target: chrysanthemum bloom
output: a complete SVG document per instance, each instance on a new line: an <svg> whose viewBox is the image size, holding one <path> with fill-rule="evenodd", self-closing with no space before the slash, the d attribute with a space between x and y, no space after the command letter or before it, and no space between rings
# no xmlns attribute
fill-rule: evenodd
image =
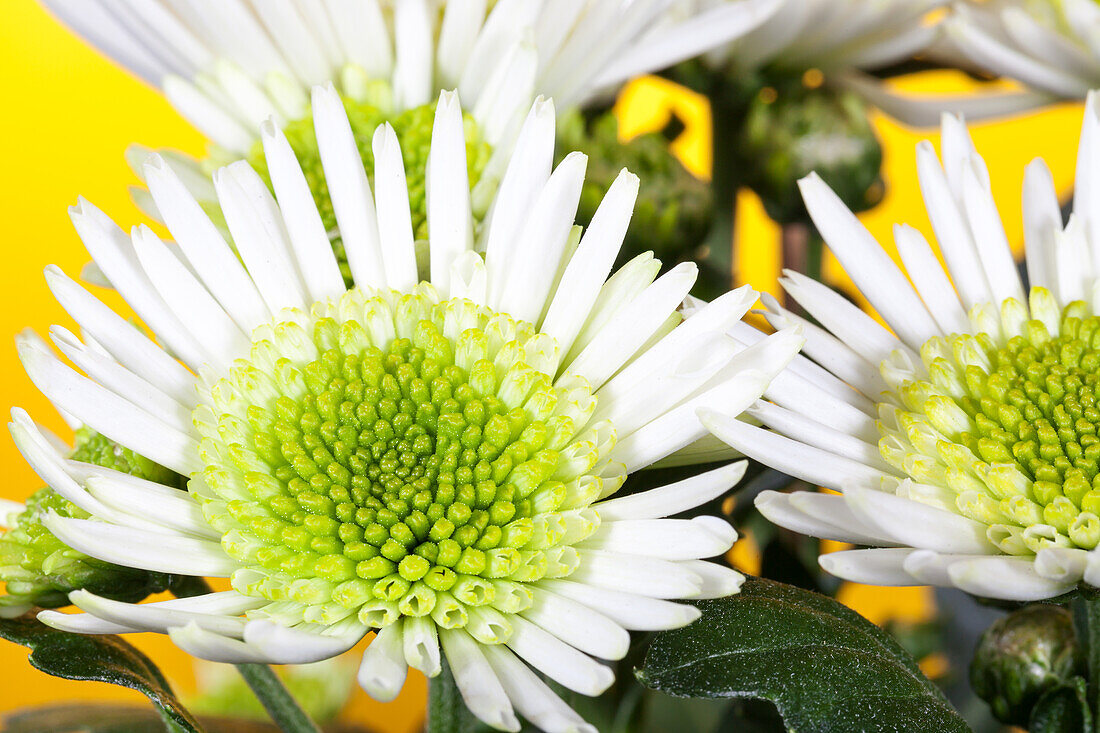
<svg viewBox="0 0 1100 733"><path fill-rule="evenodd" d="M1081 99L1100 82L1100 42L1096 39L1100 26L1100 7L1092 0L992 0L987 2L957 2L946 25L949 50L967 61L991 72L1021 81L1051 99Z"/></svg>
<svg viewBox="0 0 1100 733"><path fill-rule="evenodd" d="M326 228L336 227L311 121L310 86L332 82L341 94L369 177L374 175L371 137L377 125L388 121L397 132L407 164L414 232L422 238L426 219L422 171L431 135L432 105L440 91L457 88L470 113L465 129L473 214L478 221L484 216L527 110L537 95L553 97L560 110L575 107L614 92L629 78L682 61L753 28L765 19L775 0L742 0L668 23L661 11L666 3L611 2L566 4L536 0L432 2L424 0L342 2L332 1L302 4L233 1L188 4L155 0L123 4L99 0L43 0L66 24L125 66L163 90L171 103L213 143L208 159L200 163L166 150L161 154L209 211L216 211L217 196L209 183L209 172L243 156L266 178L265 152L255 130L270 117L284 132L303 167ZM159 218L146 190L134 189L135 200L154 218ZM134 147L128 157L140 177L148 150ZM342 245L332 234L346 276Z"/></svg>
<svg viewBox="0 0 1100 733"><path fill-rule="evenodd" d="M728 69L732 74L744 77L765 68L771 78L784 74L800 76L808 70L814 70L809 79L854 91L889 114L913 125L933 125L944 109L971 114L1002 114L1037 104L1037 95L1016 93L978 97L925 98L896 95L867 73L910 59L936 46L942 35L941 23L948 0L779 0L766 21L702 56L709 66ZM697 13L727 4L731 0L680 0L668 13Z"/></svg>
<svg viewBox="0 0 1100 733"><path fill-rule="evenodd" d="M1082 581L1100 586L1100 487L1097 389L1100 384L1100 291L1097 226L1100 125L1096 99L1088 100L1078 161L1075 212L1064 229L1050 173L1040 159L1028 166L1023 197L1028 289L1022 284L990 191L989 174L959 119L944 117L942 166L928 141L916 148L920 185L947 273L919 231L904 225L894 229L904 274L848 210L813 176L802 183L808 209L829 246L892 332L827 287L798 274L787 272L786 290L822 327L806 324L806 354L816 362L802 402L782 406L762 401L749 412L772 429L768 431L712 413L705 419L713 432L735 448L780 470L842 494L765 492L755 502L762 513L777 524L816 536L873 547L823 555L824 569L849 580L884 585L940 584L997 599L1034 600L1065 594ZM803 321L770 301L768 319L777 328Z"/></svg>
<svg viewBox="0 0 1100 733"><path fill-rule="evenodd" d="M641 494L612 499L628 474L683 449L706 452L695 410L702 404L749 405L792 357L802 339L791 330L744 350L724 335L756 298L748 288L729 293L682 323L677 309L695 279L695 266L684 264L655 279L660 263L641 255L605 281L628 223L638 181L624 170L584 234L572 225L587 161L575 153L551 172L554 132L553 104L539 100L528 115L478 243L473 236L461 109L453 92L441 95L436 111L427 182L429 240L415 246L401 153L393 127L384 124L374 135L375 185L370 187L336 90L316 88L312 97L317 140L356 287L346 289L306 182L284 135L272 124L262 134L276 196L244 161L219 170L213 179L239 259L176 175L155 155L145 166L152 195L179 247L168 246L144 226L128 237L87 201L72 210L73 222L99 267L164 345L160 347L53 266L45 271L51 289L87 335L83 343L62 328L50 335L86 377L30 341L19 347L27 372L54 404L92 429L191 479L185 492L67 459L31 428L22 435L23 452L46 483L92 518L47 517L45 524L61 541L96 558L134 568L230 579L232 590L188 599L132 606L76 590L69 598L88 614L41 613L42 621L66 630L90 633L160 631L197 656L217 661L298 663L336 655L377 629L359 673L361 685L380 700L395 697L410 667L437 674L443 650L470 710L492 726L518 731L513 708L546 731L588 729L525 664L575 691L597 695L613 681L610 669L592 658L617 659L627 653L628 629L665 629L689 623L698 611L666 600L735 593L742 577L727 567L700 560L726 552L736 535L720 518L664 519L720 495L738 479L742 466L729 466Z"/></svg>

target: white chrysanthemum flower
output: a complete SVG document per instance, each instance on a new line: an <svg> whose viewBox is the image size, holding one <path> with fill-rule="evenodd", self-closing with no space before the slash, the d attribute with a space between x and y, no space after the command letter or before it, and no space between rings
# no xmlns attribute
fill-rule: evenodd
<svg viewBox="0 0 1100 733"><path fill-rule="evenodd" d="M1054 98L1083 99L1091 88L1100 85L1100 8L1094 0L990 0L981 2L958 2L946 27L950 50L984 69L1022 82Z"/></svg>
<svg viewBox="0 0 1100 733"><path fill-rule="evenodd" d="M64 22L120 63L164 90L171 104L212 142L207 158L199 162L171 150L160 153L220 227L224 227L208 174L233 161L245 157L266 181L269 177L264 149L256 132L268 118L282 129L303 168L347 282L351 282L313 132L309 87L332 82L342 96L368 177L375 175L370 136L386 121L396 129L407 164L414 234L422 239L426 228L423 172L431 134L433 105L440 91L457 88L469 111L465 130L473 215L481 223L528 109L536 96L553 97L560 111L615 91L628 78L684 60L755 27L765 19L777 0L742 0L667 22L662 12L667 2L546 2L542 0L401 0L327 0L305 4L225 0L184 3L155 0L129 4L99 0L43 0ZM133 187L134 201L153 219L162 219L146 189ZM142 181L148 149L133 146L127 158ZM103 282L93 269L88 278Z"/></svg>
<svg viewBox="0 0 1100 733"><path fill-rule="evenodd" d="M923 97L895 93L867 73L933 51L941 53L945 8L951 0L781 0L779 7L763 24L704 56L710 63L727 65L738 73L748 73L763 67L796 73L811 69L820 70L826 83L855 91L884 112L913 126L935 125L945 109L976 118L1008 114L1041 104L1046 96L1031 92L939 97ZM696 11L722 5L730 0L682 0L681 7Z"/></svg>
<svg viewBox="0 0 1100 733"><path fill-rule="evenodd" d="M663 2L552 3L541 0L402 0L363 0L356 2L333 0L307 4L250 2L243 0L183 4L166 0L123 4L99 0L43 0L67 24L114 59L163 90L180 112L217 144L236 154L249 154L256 139L254 131L269 116L288 122L308 116L308 89L332 81L349 99L370 101L390 114L429 104L441 90L457 88L489 143L496 144L511 126L513 134L535 95L553 96L560 109L580 105L638 75L657 70L702 53L757 26L771 12L777 0L742 0L689 14L674 23L665 22Z"/></svg>
<svg viewBox="0 0 1100 733"><path fill-rule="evenodd" d="M470 710L495 728L519 730L513 708L544 730L591 730L526 665L574 691L598 695L612 682L611 669L592 658L619 659L628 651L628 629L657 630L688 624L699 612L667 600L735 593L743 578L725 566L702 561L729 550L736 533L720 518L664 519L724 493L744 471L738 463L640 494L612 498L628 474L685 448L710 456L695 410L703 404L737 408L752 403L801 346L796 328L745 348L724 335L757 297L747 287L727 294L682 323L677 309L697 276L694 264L680 265L655 280L660 263L642 254L606 280L629 222L638 179L624 170L583 234L573 224L587 159L572 153L553 172L554 106L540 99L527 117L479 243L473 239L461 111L455 93L443 93L437 105L427 181L429 241L414 243L401 151L393 128L383 124L374 135L375 185L371 190L336 90L317 87L312 100L319 148L356 286L346 289L303 175L283 134L271 124L262 131L275 197L245 161L218 170L213 180L239 259L165 161L154 155L145 166L152 195L179 247L168 246L144 225L128 236L84 200L72 212L74 224L100 269L162 343L160 347L55 267L45 271L50 288L86 334L83 340L59 326L50 331L55 344L87 377L31 341L22 341L19 353L32 380L55 405L107 437L191 479L187 493L63 457L22 411L16 411L11 431L26 458L53 489L91 515L87 520L49 516L44 524L63 542L90 555L123 566L188 575L228 577L233 590L187 599L131 606L77 590L69 598L87 614L41 613L43 622L83 633L164 632L188 652L214 661L300 663L337 655L377 628L358 680L375 698L393 699L411 667L436 675L444 653Z"/></svg>
<svg viewBox="0 0 1100 733"><path fill-rule="evenodd" d="M990 190L989 173L960 119L944 116L942 166L928 141L916 148L921 189L947 271L917 229L898 225L894 235L905 273L817 177L803 180L803 193L814 222L860 290L894 332L890 332L830 288L790 271L783 286L823 327L811 325L769 299L769 323L779 328L802 322L807 334L805 353L814 361L801 400L784 404L761 402L748 412L773 429L768 431L711 413L705 418L714 433L739 450L784 472L842 494L765 492L756 501L761 512L776 523L811 535L874 547L826 554L820 560L825 570L854 581L885 585L931 584L957 587L978 596L1032 601L1070 592L1080 581L1100 586L1100 489L1097 388L1100 383L1100 146L1098 100L1090 97L1081 138L1073 216L1064 228L1050 172L1040 159L1028 166L1023 195L1028 291L1021 281Z"/></svg>

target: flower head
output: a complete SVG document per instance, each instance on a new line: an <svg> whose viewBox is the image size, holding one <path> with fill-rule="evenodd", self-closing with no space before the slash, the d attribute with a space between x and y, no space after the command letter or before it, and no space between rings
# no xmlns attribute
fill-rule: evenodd
<svg viewBox="0 0 1100 733"><path fill-rule="evenodd" d="M392 126L382 125L373 137L374 187L354 154L354 137L335 89L316 88L313 95L315 134L354 284L346 288L302 172L282 131L268 125L262 135L275 197L245 161L217 171L213 182L239 259L173 171L154 155L146 167L152 195L179 247L166 244L144 226L128 237L87 201L72 209L73 221L97 264L166 348L145 337L54 266L45 275L56 296L94 342L59 341L85 377L31 341L19 351L33 382L60 408L117 442L190 478L186 493L40 451L29 457L42 478L91 517L47 516L46 526L67 545L109 562L155 571L229 578L233 590L187 599L131 606L78 590L69 596L87 615L40 614L49 625L86 633L160 631L197 656L217 661L300 663L334 656L377 629L358 674L361 685L381 700L397 695L409 666L436 675L445 654L470 710L492 726L517 731L516 710L547 731L589 729L521 660L573 691L596 695L611 683L611 671L588 655L615 660L627 653L628 629L669 629L692 621L698 611L667 600L735 593L742 577L728 568L700 560L726 552L736 533L719 518L665 519L725 492L743 471L737 463L644 493L613 498L628 474L663 458L686 463L713 454L694 412L701 404L749 405L793 356L802 339L792 330L747 347L725 336L756 297L748 288L726 294L682 322L677 310L697 275L686 263L655 279L661 265L648 254L635 258L605 282L625 233L639 182L623 170L583 233L573 224L586 168L583 154L568 155L553 171L553 104L538 100L526 120L485 223L474 236L462 115L454 92L442 94L436 108L426 181L427 242L415 242L401 151Z"/></svg>
<svg viewBox="0 0 1100 733"><path fill-rule="evenodd" d="M921 188L948 272L916 229L898 225L894 236L906 270L904 274L829 189L813 176L802 182L808 209L830 247L893 333L825 286L789 272L784 287L823 327L807 325L807 359L796 362L789 389L751 410L772 432L710 416L711 429L729 444L788 473L843 494L762 493L756 506L776 523L814 535L876 547L823 555L823 568L844 578L878 584L930 584L954 586L983 597L1020 600L1044 599L1073 590L1079 582L1100 583L1100 486L1097 395L1100 367L1094 183L1100 170L1093 147L1100 129L1096 99L1090 97L1082 133L1074 213L1064 228L1049 170L1039 159L1029 166L1023 187L1028 289L1022 284L990 191L989 174L959 119L944 117L942 166L928 142L918 145L917 164ZM771 300L769 322L779 327L802 321Z"/></svg>
<svg viewBox="0 0 1100 733"><path fill-rule="evenodd" d="M1081 99L1100 82L1100 46L1096 41L1096 32L1100 25L1100 7L1092 0L995 0L991 2L961 2L956 4L950 20L946 24L949 50L983 69L1021 81L1043 95L1055 98Z"/></svg>
<svg viewBox="0 0 1100 733"><path fill-rule="evenodd" d="M696 11L670 22L662 13L664 3L562 3L527 0L456 2L369 0L353 3L315 3L307 10L292 4L227 2L203 3L187 8L162 0L123 5L95 0L45 0L63 21L119 62L163 90L171 103L211 141L210 152L202 162L166 150L161 154L220 227L223 223L209 175L217 168L245 156L266 180L265 148L256 131L268 120L283 130L303 169L349 286L352 280L344 244L333 227L332 205L313 130L310 86L331 82L340 94L369 180L374 180L373 131L388 121L397 133L405 160L415 234L420 238L427 218L423 174L436 98L441 91L457 88L468 107L465 129L473 218L483 219L527 110L536 96L553 97L560 110L602 99L632 77L688 59L755 27L767 17L775 0L744 0ZM148 191L134 188L135 201L155 220L162 217ZM127 158L145 183L146 148L134 147Z"/></svg>

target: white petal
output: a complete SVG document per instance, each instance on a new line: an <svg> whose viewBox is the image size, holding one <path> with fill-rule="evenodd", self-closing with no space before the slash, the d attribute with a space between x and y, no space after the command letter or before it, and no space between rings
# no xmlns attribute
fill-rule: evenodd
<svg viewBox="0 0 1100 733"><path fill-rule="evenodd" d="M181 432L62 364L54 356L23 345L19 350L20 359L35 386L61 409L67 411L98 432L152 460L186 476L200 467L195 438Z"/></svg>
<svg viewBox="0 0 1100 733"><path fill-rule="evenodd" d="M318 148L341 238L344 244L353 278L358 286L382 287L385 283L385 273L380 248L375 207L370 188L355 139L339 96L331 85L313 87L312 104Z"/></svg>
<svg viewBox="0 0 1100 733"><path fill-rule="evenodd" d="M508 697L500 681L475 641L464 630L458 629L440 630L439 636L456 684L463 699L470 711L482 721L497 729L519 732L520 726Z"/></svg>
<svg viewBox="0 0 1100 733"><path fill-rule="evenodd" d="M729 538L728 533L717 534L691 520L677 519L628 519L601 522L600 527L579 546L605 551L639 555L667 560L683 560L713 557L729 550L735 538Z"/></svg>
<svg viewBox="0 0 1100 733"><path fill-rule="evenodd" d="M632 593L611 590L569 580L555 580L543 579L540 586L592 608L614 621L624 628L632 630L662 630L682 627L697 619L702 614L693 606L666 601Z"/></svg>
<svg viewBox="0 0 1100 733"><path fill-rule="evenodd" d="M895 586L906 586L920 584L917 580L906 571L903 566L906 559L914 550L907 548L877 548L865 550L849 550L829 553L818 558L821 565L827 572L850 581L874 585Z"/></svg>
<svg viewBox="0 0 1100 733"><path fill-rule="evenodd" d="M277 313L286 308L307 308L306 298L293 258L291 245L277 204L263 181L246 161L237 161L215 172L214 181L228 226L239 254L271 313ZM264 321L249 324L249 331Z"/></svg>
<svg viewBox="0 0 1100 733"><path fill-rule="evenodd" d="M381 250L389 287L401 291L408 291L414 288L418 281L407 181L399 143L395 132L388 122L376 129L372 143L375 162L375 192L378 205L378 224Z"/></svg>
<svg viewBox="0 0 1100 733"><path fill-rule="evenodd" d="M532 586L534 604L520 615L570 645L585 653L604 659L618 660L623 658L629 649L630 637L624 628L603 614L571 599L559 595L537 586Z"/></svg>
<svg viewBox="0 0 1100 733"><path fill-rule="evenodd" d="M216 577L229 577L240 564L226 554L219 543L184 536L116 526L94 521L64 518L51 513L43 522L62 542L86 554L127 567L170 573Z"/></svg>
<svg viewBox="0 0 1100 733"><path fill-rule="evenodd" d="M541 730L551 733L596 733L596 728L586 723L545 684L541 679L503 646L485 646L483 651L505 692L518 712Z"/></svg>
<svg viewBox="0 0 1100 733"><path fill-rule="evenodd" d="M686 567L699 576L704 581L696 599L710 599L724 597L738 593L745 580L745 576L733 569L715 562L710 562L702 560L689 560L678 564Z"/></svg>
<svg viewBox="0 0 1100 733"><path fill-rule="evenodd" d="M181 627L173 627L168 629L169 636L175 644L188 653L201 659L216 662L238 664L256 663L265 664L270 661L265 655L242 641L230 638L205 630L193 622Z"/></svg>
<svg viewBox="0 0 1100 733"><path fill-rule="evenodd" d="M939 334L939 330L905 277L898 269L889 256L845 205L819 176L813 174L799 181L799 187L811 217L824 238L861 291L902 340L914 350L930 338Z"/></svg>
<svg viewBox="0 0 1100 733"><path fill-rule="evenodd" d="M472 224L466 154L466 146L461 107L455 92L441 92L435 114L426 186L431 264L431 283L446 297L449 293L450 268L455 259L472 247Z"/></svg>
<svg viewBox="0 0 1100 733"><path fill-rule="evenodd" d="M403 686L407 675L407 666L403 654L403 622L400 620L379 630L364 654L359 668L358 677L359 685L372 697L380 702L389 702L396 698Z"/></svg>
<svg viewBox="0 0 1100 733"><path fill-rule="evenodd" d="M393 6L393 16L395 43L397 56L393 76L394 100L400 109L410 109L429 103L432 95L433 50L432 43L433 29L426 0L404 0Z"/></svg>
<svg viewBox="0 0 1100 733"><path fill-rule="evenodd" d="M686 569L680 564L652 558L590 550L580 550L581 565L569 578L574 581L625 593L634 593L655 598L692 598L698 593L702 582L698 575Z"/></svg>
<svg viewBox="0 0 1100 733"><path fill-rule="evenodd" d="M1060 582L1040 576L1035 569L1035 560L1028 558L995 556L991 557L960 560L949 565L947 571L953 584L964 591L981 597L1021 601L1037 601L1063 594L1074 588L1075 582Z"/></svg>
<svg viewBox="0 0 1100 733"><path fill-rule="evenodd" d="M710 501L722 495L738 483L743 476L748 462L740 461L665 486L601 502L594 506L603 522L628 519L638 520L659 518L674 515Z"/></svg>
<svg viewBox="0 0 1100 733"><path fill-rule="evenodd" d="M538 195L531 210L525 213L526 224L519 233L519 239L512 243L505 257L506 262L502 273L503 281L490 282L490 293L495 307L515 317L537 323L547 309L552 282L548 275L559 271L576 213L587 164L587 156L575 152L566 157L556 168Z"/></svg>
<svg viewBox="0 0 1100 733"><path fill-rule="evenodd" d="M957 514L885 492L850 486L845 489L844 496L846 503L863 522L901 543L917 548L934 550L947 553L976 554L995 554L999 550L986 539L987 525Z"/></svg>
<svg viewBox="0 0 1100 733"><path fill-rule="evenodd" d="M69 209L70 218L84 245L112 286L119 291L139 316L180 359L197 368L204 359L202 349L171 310L163 301L142 269L127 235L98 209L81 197L76 206ZM161 378L158 382L177 399L193 395L194 378L183 367L169 359L161 359L165 366L159 370Z"/></svg>
<svg viewBox="0 0 1100 733"><path fill-rule="evenodd" d="M570 690L592 696L602 694L614 681L614 672L608 667L603 665L532 623L520 617L512 617L514 632L507 644L516 654L547 676Z"/></svg>
<svg viewBox="0 0 1100 733"><path fill-rule="evenodd" d="M776 469L815 485L820 485L840 491L850 486L879 487L883 472L860 463L747 424L734 418L709 410L700 410L700 418L709 430L725 442L743 453Z"/></svg>
<svg viewBox="0 0 1100 733"><path fill-rule="evenodd" d="M181 365L140 332L80 286L55 266L48 266L45 271L47 284L57 300L82 328L104 346L118 362L150 383L159 386L186 406L195 400L195 378Z"/></svg>
<svg viewBox="0 0 1100 733"><path fill-rule="evenodd" d="M217 228L172 169L161 156L152 156L147 160L143 169L147 183L166 224L190 263L211 293L243 329L270 318L270 312L265 306L251 279Z"/></svg>

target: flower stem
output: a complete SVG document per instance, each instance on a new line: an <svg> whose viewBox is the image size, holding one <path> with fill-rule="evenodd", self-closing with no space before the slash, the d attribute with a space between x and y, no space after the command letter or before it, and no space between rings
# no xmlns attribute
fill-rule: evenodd
<svg viewBox="0 0 1100 733"><path fill-rule="evenodd" d="M271 718L284 733L320 733L320 729L302 709L269 665L257 664L236 664L236 668L263 706Z"/></svg>
<svg viewBox="0 0 1100 733"><path fill-rule="evenodd" d="M283 683L268 665L256 664L236 664L236 668L276 725L285 733L320 733L320 729L309 717L293 697ZM170 586L171 592L178 597L182 598L211 593L212 589L204 578L185 576L174 578Z"/></svg>
<svg viewBox="0 0 1100 733"><path fill-rule="evenodd" d="M455 683L445 657L441 660L442 668L440 674L429 680L429 694L426 733L467 733L478 728L478 722L467 708Z"/></svg>
<svg viewBox="0 0 1100 733"><path fill-rule="evenodd" d="M1088 695L1092 710L1094 719L1099 719L1100 713L1100 595L1085 598L1084 602L1086 618L1087 638Z"/></svg>

